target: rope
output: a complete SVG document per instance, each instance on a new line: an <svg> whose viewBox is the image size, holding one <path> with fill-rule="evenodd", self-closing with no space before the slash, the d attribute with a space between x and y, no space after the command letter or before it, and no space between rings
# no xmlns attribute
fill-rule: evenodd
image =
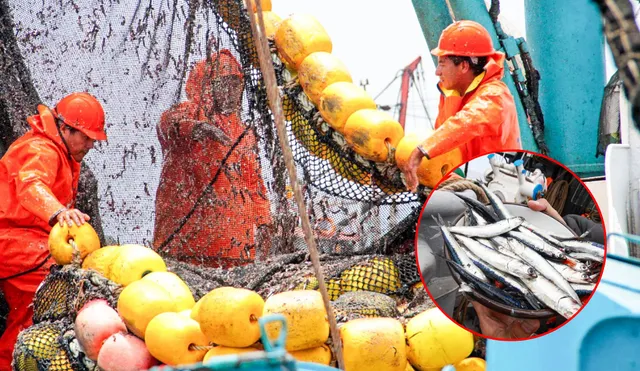
<svg viewBox="0 0 640 371"><path fill-rule="evenodd" d="M456 22L456 19L455 14L452 7L450 3L450 0L445 0L448 8L449 13L453 22Z"/></svg>
<svg viewBox="0 0 640 371"><path fill-rule="evenodd" d="M188 348L191 351L200 351L205 350L207 351L214 348L216 346L210 345L205 345L207 346L202 345L190 344Z"/></svg>
<svg viewBox="0 0 640 371"><path fill-rule="evenodd" d="M476 194L478 201L485 204L490 203L488 199L482 188L477 185L472 181L462 178L449 178L441 183L437 190L443 190L448 191L459 192L467 190L473 190Z"/></svg>
<svg viewBox="0 0 640 371"><path fill-rule="evenodd" d="M284 160L297 204L306 243L308 247L314 271L319 283L319 288L329 320L333 349L339 368L344 370L344 361L342 351L342 345L336 319L332 308L323 273L320 266L319 255L302 191L298 182L296 169L291 148L288 141L281 99L279 93L273 64L269 50L269 46L267 42L261 1L245 0L246 9L251 9L255 3L258 26L255 17L249 16L253 37L259 57L260 67L269 103L274 119L280 144L283 151Z"/></svg>
<svg viewBox="0 0 640 371"><path fill-rule="evenodd" d="M71 239L68 241L71 246L73 250L72 261L72 265L76 267L80 268L82 264L82 259L80 251L77 245L73 239Z"/></svg>
<svg viewBox="0 0 640 371"><path fill-rule="evenodd" d="M561 215L563 211L569 191L569 183L564 180L557 180L552 183L547 193L546 198L550 205Z"/></svg>

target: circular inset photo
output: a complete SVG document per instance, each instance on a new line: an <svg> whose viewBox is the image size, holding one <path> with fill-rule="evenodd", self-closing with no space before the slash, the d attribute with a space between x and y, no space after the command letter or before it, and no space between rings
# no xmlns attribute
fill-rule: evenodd
<svg viewBox="0 0 640 371"><path fill-rule="evenodd" d="M434 303L455 322L479 336L495 340L523 340L544 335L558 328L577 315L593 294L601 277L605 262L605 232L599 208L590 191L576 175L563 165L543 155L524 151L483 155L461 166L463 176L453 173L438 184L425 203L417 228L416 243L418 265L424 285Z"/></svg>

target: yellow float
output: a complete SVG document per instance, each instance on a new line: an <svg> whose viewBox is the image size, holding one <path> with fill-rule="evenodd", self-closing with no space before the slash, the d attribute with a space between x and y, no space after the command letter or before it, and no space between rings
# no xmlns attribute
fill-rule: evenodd
<svg viewBox="0 0 640 371"><path fill-rule="evenodd" d="M275 34L275 43L278 51L284 63L293 70L297 70L304 59L309 55L315 52L332 52L332 43L330 38L323 26L313 16L304 14L297 14L283 20L278 27Z"/></svg>
<svg viewBox="0 0 640 371"><path fill-rule="evenodd" d="M420 184L433 189L438 183L449 171L454 169L461 165L462 161L462 154L460 150L456 149L428 160L423 158L418 168L417 174ZM400 167L406 165L412 152L429 136L429 134L418 136L415 132L404 136L399 142L396 148L395 157L396 164Z"/></svg>
<svg viewBox="0 0 640 371"><path fill-rule="evenodd" d="M51 230L49 234L48 243L49 250L56 263L60 265L70 264L73 260L74 250L69 240L73 240L78 250L79 256L81 260L94 251L100 249L100 241L98 235L90 224L85 223L80 226L73 224L70 228L66 222L61 227L60 223L56 223Z"/></svg>
<svg viewBox="0 0 640 371"><path fill-rule="evenodd" d="M372 97L362 88L350 82L335 82L324 89L320 97L318 109L324 119L332 128L341 133L343 132L344 126L350 115L361 109L376 109L376 104Z"/></svg>
<svg viewBox="0 0 640 371"><path fill-rule="evenodd" d="M337 82L352 82L352 78L345 64L338 58L330 53L320 51L312 53L303 60L298 69L298 80L305 93L316 107L320 106L320 98L325 88Z"/></svg>
<svg viewBox="0 0 640 371"><path fill-rule="evenodd" d="M383 162L388 159L389 147L395 148L404 135L404 131L402 127L392 116L385 112L374 109L362 109L352 114L347 120L344 129L344 136L349 145L360 155L369 160L377 162Z"/></svg>
<svg viewBox="0 0 640 371"><path fill-rule="evenodd" d="M432 308L415 316L406 324L406 335L408 347L407 358L415 368L420 369L438 368L461 361L470 355L474 347L473 334L455 323L446 316L437 308Z"/></svg>

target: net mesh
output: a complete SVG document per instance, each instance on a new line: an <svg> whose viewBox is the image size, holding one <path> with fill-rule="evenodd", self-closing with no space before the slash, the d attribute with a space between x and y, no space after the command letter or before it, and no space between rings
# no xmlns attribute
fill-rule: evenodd
<svg viewBox="0 0 640 371"><path fill-rule="evenodd" d="M267 297L274 293L294 289L317 287L305 244L259 66L248 17L241 0L211 0L124 2L108 0L72 1L0 0L0 15L4 21L0 34L2 48L2 71L11 77L0 83L0 151L24 131L24 119L35 112L36 102L52 107L63 96L74 91L88 91L102 101L107 117L107 141L99 143L85 158L84 165L96 180L85 187L95 200L77 204L97 207L96 229L104 234L103 245L134 243L146 245L161 253L172 270L186 281L197 300L212 289L224 285L250 288ZM415 289L419 278L412 251L416 223L424 196L406 192L394 163L374 163L359 156L322 119L272 49L275 70L282 94L288 137L319 249L332 300L357 290L368 290L396 299L399 316L409 316L432 305L421 288ZM36 296L34 326L22 333L14 358L21 369L50 369L49 362L65 353L73 370L88 367L71 347L73 334L68 322L87 299L106 298L113 307L118 288L94 274L79 270L58 270L51 273ZM57 336L46 359L32 349L32 339L56 332ZM357 315L369 315L375 311L364 308Z"/></svg>
<svg viewBox="0 0 640 371"><path fill-rule="evenodd" d="M19 51L42 102L51 106L67 93L86 89L104 103L109 140L101 143L84 159L97 181L98 205L106 243L142 243L166 255L206 266L235 266L259 258L305 248L260 70L247 14L240 0L174 2L170 1L120 2L101 0L74 2L5 0L14 22L13 32ZM397 167L391 163L373 163L356 154L339 134L325 124L278 58L274 58L277 77L282 89L288 133L313 224L324 252L357 253L380 253L384 247L378 243L404 231L396 227L408 217L415 221L423 197L405 191Z"/></svg>

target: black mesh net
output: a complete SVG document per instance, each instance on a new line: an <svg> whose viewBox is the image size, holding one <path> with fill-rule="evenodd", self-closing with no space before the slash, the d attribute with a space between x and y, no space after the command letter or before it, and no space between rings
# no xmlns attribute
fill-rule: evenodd
<svg viewBox="0 0 640 371"><path fill-rule="evenodd" d="M102 100L107 114L108 141L99 143L84 161L96 180L97 201L105 243L139 243L152 246L164 255L207 266L235 266L259 258L305 248L263 83L250 30L249 18L241 0L172 2L158 1L125 3L110 1L73 2L4 0L14 21L13 33L18 51L6 57L23 62L38 99L51 107L68 92L86 90ZM304 181L309 213L323 252L360 253L379 253L388 240L403 232L397 225L407 219L416 220L421 198L405 191L397 167L391 163L374 163L364 159L347 146L343 137L324 123L297 83L291 82L282 63L274 57L276 72L282 88L289 135L300 178ZM26 116L35 113L34 107L27 107L23 115L7 116L3 132L18 134ZM24 84L5 87L25 91ZM17 106L8 95L5 104Z"/></svg>

